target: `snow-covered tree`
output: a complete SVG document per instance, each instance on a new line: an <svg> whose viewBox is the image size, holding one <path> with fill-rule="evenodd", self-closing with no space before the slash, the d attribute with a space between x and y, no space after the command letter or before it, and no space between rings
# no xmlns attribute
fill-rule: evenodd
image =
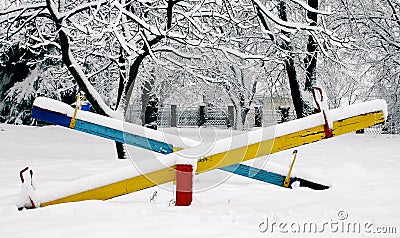
<svg viewBox="0 0 400 238"><path fill-rule="evenodd" d="M123 63L127 64L124 91L126 98L130 98L135 79L143 59L149 56L157 62L157 52L170 52L182 56L179 47L204 48L210 48L234 54L237 50L228 44L235 39L225 38L226 33L220 31L224 24L241 28L253 27L249 20L243 19L238 20L234 18L231 11L237 6L244 8L251 9L251 4L218 1L214 2L194 1L189 2L176 0L162 1L108 1L104 0L92 1L60 1L54 2L50 0L37 1L17 2L11 3L0 12L2 26L8 30L2 37L2 41L10 41L12 37L28 32L27 25L31 26L29 35L26 42L29 49L52 45L62 57L64 63L81 89L86 92L88 98L98 113L110 116L117 116L105 103L90 79L102 72L109 69L108 65L115 64L121 56L125 59ZM91 68L85 65L92 62ZM225 10L228 5L230 10Z"/></svg>
<svg viewBox="0 0 400 238"><path fill-rule="evenodd" d="M277 0L209 1L195 0L191 1L173 0L138 1L116 0L78 0L27 0L23 1L4 1L0 13L0 24L5 31L0 32L0 43L4 45L18 42L31 52L43 52L40 61L62 60L64 67L52 67L56 72L68 72L62 74L64 79L73 78L72 85L62 83L64 88L74 87L74 83L84 92L96 111L103 115L120 118L129 103L134 89L146 88L143 93L150 92L154 84L148 75L160 75L161 69L176 73L188 74L198 83L219 85L229 95L243 121L259 82L268 80L272 82L271 74L282 82L282 70L285 70L298 118L308 114L312 111L310 90L316 83L318 62L317 57L337 63L349 50L353 49L358 38L353 37L355 30L369 33L371 42L386 42L388 47L395 47L398 2L386 0L381 3L364 0L327 2L322 0L297 0L283 1ZM391 15L376 18L366 17L383 12L377 10L383 3ZM145 87L135 87L138 77L142 77ZM390 57L391 48L386 55L395 64L395 57ZM378 43L369 46L385 51L385 47L378 48ZM146 67L154 71L150 74L143 72ZM381 27L388 23L391 28ZM341 39L354 39L349 41Z"/></svg>
<svg viewBox="0 0 400 238"><path fill-rule="evenodd" d="M317 58L322 57L335 60L331 50L332 43L338 44L342 44L346 43L345 38L341 37L334 31L325 25L325 18L331 18L335 13L333 8L325 11L329 3L324 1L314 0L300 1L302 0L281 1L279 0L267 1L254 0L259 20L265 31L265 34L273 44L277 52L276 54L283 63L286 73L297 117L302 117L308 115L313 112L311 91L313 87L317 85Z"/></svg>
<svg viewBox="0 0 400 238"><path fill-rule="evenodd" d="M183 1L179 0L151 1L101 0L94 1L82 0L78 1L66 0L53 1L49 0L28 0L30 1L6 2L0 12L0 24L3 29L8 29L1 35L0 42L20 42L22 37L25 47L31 51L44 48L50 52L45 55L46 58L61 58L65 66L79 87L83 91L97 113L107 116L121 118L121 113L127 106L131 97L137 75L145 58L150 57L161 65L159 61L159 53L168 52L184 58L190 58L195 56L181 53L180 48L185 47L194 49L198 48L218 50L230 54L242 53L228 44L235 39L225 38L225 33L220 31L222 26L227 25L243 28L254 27L249 19L235 19L232 11L247 9L244 13L250 12L251 4L226 1ZM107 100L109 90L103 90L111 87L115 89L118 84L116 107ZM122 148L118 143L117 148Z"/></svg>
<svg viewBox="0 0 400 238"><path fill-rule="evenodd" d="M362 99L374 98L378 97L383 98L388 102L388 107L391 120L396 122L400 121L400 104L398 100L398 96L400 92L399 84L400 74L399 60L400 48L400 19L399 15L400 9L400 3L396 0L385 0L381 1L363 0L355 0L351 1L335 1L333 4L337 5L336 14L326 23L330 28L335 30L339 34L353 39L345 49L338 51L342 59L342 65L347 67L351 71L357 71L355 80L357 80Z"/></svg>

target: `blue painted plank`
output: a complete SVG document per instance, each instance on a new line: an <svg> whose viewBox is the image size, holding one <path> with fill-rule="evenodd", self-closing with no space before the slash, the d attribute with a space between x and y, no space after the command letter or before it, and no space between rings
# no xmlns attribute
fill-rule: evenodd
<svg viewBox="0 0 400 238"><path fill-rule="evenodd" d="M98 136L108 139L123 143L124 141L123 133L121 131L106 127L97 125L89 122L80 120L76 120L75 130L79 131Z"/></svg>
<svg viewBox="0 0 400 238"><path fill-rule="evenodd" d="M76 121L75 130L98 136L108 139L116 141L149 150L164 154L168 154L173 152L173 145L166 143L150 139L140 136L118 130L100 125L85 121L77 119ZM62 126L69 128L71 117L67 116L67 115L35 107L32 107L32 117L39 120Z"/></svg>
<svg viewBox="0 0 400 238"><path fill-rule="evenodd" d="M66 127L69 127L71 118L66 116L66 115L60 113L56 113L52 111L50 111L43 109L35 107L33 107L32 110L32 117L38 120L43 121L54 124L59 125Z"/></svg>
<svg viewBox="0 0 400 238"><path fill-rule="evenodd" d="M76 125L74 129L83 132L98 136L112 140L127 144L149 150L164 154L168 154L173 152L173 146L170 144L158 141L118 130L89 122L80 120L76 120Z"/></svg>
<svg viewBox="0 0 400 238"><path fill-rule="evenodd" d="M264 170L263 170L242 164L235 164L233 165L227 166L219 169L229 172L246 177L283 187L284 181L286 177L280 174L278 174ZM299 187L307 187L316 190L324 190L330 187L325 185L319 184L305 179L294 177L290 178L289 188L292 188L292 184L297 181L300 183Z"/></svg>
<svg viewBox="0 0 400 238"><path fill-rule="evenodd" d="M232 165L221 168L221 170L229 172L246 177L273 184L279 186L283 186L285 176L271 172L259 169L245 165L241 164L236 164Z"/></svg>

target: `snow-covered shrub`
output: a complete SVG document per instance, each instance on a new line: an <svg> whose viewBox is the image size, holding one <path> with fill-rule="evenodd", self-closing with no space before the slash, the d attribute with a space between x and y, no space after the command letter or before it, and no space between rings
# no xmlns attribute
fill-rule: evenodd
<svg viewBox="0 0 400 238"><path fill-rule="evenodd" d="M32 70L24 80L14 83L14 85L3 93L3 99L0 103L0 122L12 124L18 124L31 125L34 121L31 117L31 110L34 99L39 96L44 96L70 103L74 102L77 90L78 90L71 80L67 78L58 77L54 74L56 67L51 67L48 69L40 69L38 65Z"/></svg>
<svg viewBox="0 0 400 238"><path fill-rule="evenodd" d="M30 112L32 104L37 92L38 84L38 69L33 69L26 79L21 82L16 82L11 88L6 91L3 101L0 106L0 113L3 115L1 119L2 122L17 124L28 124L32 121L30 116Z"/></svg>

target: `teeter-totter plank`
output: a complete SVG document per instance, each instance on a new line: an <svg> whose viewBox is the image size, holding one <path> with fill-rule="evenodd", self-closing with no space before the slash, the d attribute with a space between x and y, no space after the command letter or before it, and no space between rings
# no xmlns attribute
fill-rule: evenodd
<svg viewBox="0 0 400 238"><path fill-rule="evenodd" d="M162 161L162 165L152 165L140 171L132 171L132 168L124 168L107 173L73 181L66 186L50 191L37 191L38 203L42 206L67 202L98 199L103 200L126 194L175 180L176 173L175 165L179 159L197 158L196 169L197 174L231 165L280 151L315 142L326 138L324 127L324 121L319 113L314 115L300 119L253 131L217 141L211 144L203 144L174 153L161 156L158 161ZM362 103L330 111L333 123L332 134L336 136L378 124L383 123L386 117L386 104L382 99L370 102Z"/></svg>
<svg viewBox="0 0 400 238"><path fill-rule="evenodd" d="M134 146L164 154L168 154L173 152L173 146L170 144L147 138L143 136L130 133L123 131L123 124L122 120L119 127L117 119L107 118L106 122L112 122L111 126L104 126L100 124L80 119L76 119L76 126L72 129L79 131L98 136L119 142L129 144ZM69 109L64 113L45 109L34 105L32 109L32 117L39 120L69 128L72 117ZM88 112L81 112L80 110L79 114L85 113L90 115L91 114L93 118L100 118L105 122L105 117ZM70 107L66 103L65 106Z"/></svg>
<svg viewBox="0 0 400 238"><path fill-rule="evenodd" d="M200 173L230 165L281 151L303 145L315 142L325 139L324 125L314 127L264 140L253 144L247 145L234 149L206 156L197 162L197 173ZM370 113L356 116L339 120L334 122L333 131L333 136L341 135L350 132L355 131L384 122L385 120L384 112L372 112ZM282 123L274 127L284 127L286 123ZM299 119L300 120L307 120L307 118Z"/></svg>
<svg viewBox="0 0 400 238"><path fill-rule="evenodd" d="M82 111L73 112L69 105L47 98L38 98L35 102L32 111L32 117L40 120L70 128L72 118L70 115L76 115L73 129L83 132L120 142L156 152L158 153L167 154L183 149L166 142L167 140L172 141L185 148L198 144L197 141L146 128L116 120L116 119L105 117L88 112ZM255 177L248 176L239 169L247 166L237 166L237 171L230 168L220 169L229 172L268 183L269 178L263 178L260 176L271 176L271 179L276 177L283 181L287 175L253 168L259 171L259 175ZM330 188L316 182L308 181L308 183L302 183L313 189ZM288 187L291 188L292 182L302 178L292 177ZM81 119L82 115L86 115L86 119L90 118L91 122ZM121 130L120 125L122 124L125 130L130 127L130 132ZM284 187L284 183L277 183L275 182L271 184ZM183 139L183 143L178 143ZM52 105L58 105L53 108Z"/></svg>
<svg viewBox="0 0 400 238"><path fill-rule="evenodd" d="M275 173L270 172L265 170L258 169L253 167L242 164L235 164L228 166L222 167L221 170L233 173L249 178L283 187L285 176ZM306 187L311 188L315 190L324 190L329 188L329 186L310 181L306 179L295 177L290 177L289 188L295 181L299 182L299 187Z"/></svg>
<svg viewBox="0 0 400 238"><path fill-rule="evenodd" d="M147 188L163 184L169 182L174 181L176 177L176 171L175 166L171 166L166 168L147 173L142 175L138 175L131 178L126 179L116 182L108 184L91 189L85 190L82 192L72 192L71 195L63 196L59 198L52 199L47 199L47 196L43 194L43 196L39 195L40 202L40 207L43 207L62 203L73 202L88 200L105 200L109 199L134 192Z"/></svg>

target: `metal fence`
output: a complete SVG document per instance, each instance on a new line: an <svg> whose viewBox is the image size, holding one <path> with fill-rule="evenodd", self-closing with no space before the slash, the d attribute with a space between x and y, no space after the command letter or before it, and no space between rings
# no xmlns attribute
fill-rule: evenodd
<svg viewBox="0 0 400 238"><path fill-rule="evenodd" d="M177 108L176 114L177 127L195 127L199 126L200 122L200 111L199 107L187 107L183 108ZM227 112L219 108L207 108L204 112L204 117L205 121L203 125L205 126L220 127L228 127L229 120L228 119ZM157 125L160 127L169 127L171 124L171 111L170 107L163 107L158 110L157 116Z"/></svg>
<svg viewBox="0 0 400 238"><path fill-rule="evenodd" d="M177 126L180 127L194 127L198 126L200 118L199 108L197 107L188 107L184 108L178 108L177 111Z"/></svg>
<svg viewBox="0 0 400 238"><path fill-rule="evenodd" d="M382 132L383 125L378 125L370 127L364 129L364 130L357 131L356 133L372 134L373 135L382 134L383 130Z"/></svg>
<svg viewBox="0 0 400 238"><path fill-rule="evenodd" d="M157 122L156 122L158 127L169 127L171 124L171 111L170 107L161 107L163 108L159 108L157 115Z"/></svg>
<svg viewBox="0 0 400 238"><path fill-rule="evenodd" d="M215 107L207 107L204 111L204 117L205 121L203 126L218 127L223 127L234 126L229 124L228 110L223 108ZM187 107L183 108L177 108L176 113L176 127L195 127L199 126L200 120L200 111L199 107ZM265 127L278 124L282 122L282 116L281 111L277 110L262 110L262 126ZM163 107L159 109L157 115L157 125L160 127L169 127L171 124L171 107ZM256 114L254 108L251 108L247 114L244 129L250 129L255 127ZM290 110L288 120L292 120L296 118L295 112ZM236 121L240 119L236 117Z"/></svg>
<svg viewBox="0 0 400 238"><path fill-rule="evenodd" d="M221 108L208 108L205 112L205 126L222 127L228 127L229 122L227 112Z"/></svg>
<svg viewBox="0 0 400 238"><path fill-rule="evenodd" d="M177 108L176 113L176 127L199 127L200 113L199 107L187 107L185 108ZM205 113L204 117L205 121L204 126L227 128L229 124L228 112L222 108L207 107L204 112ZM400 134L400 126L398 122L390 121L382 125L378 125L364 129L363 131L359 131L359 133L372 134ZM280 110L262 110L262 126L267 127L281 123L282 119L282 115ZM167 106L159 108L157 115L157 127L171 127L171 108ZM137 124L141 124L140 117L140 110L130 109L125 113L125 120ZM255 125L255 110L253 107L247 114L244 129L252 129ZM290 111L289 114L288 120L292 120L296 119L296 115L294 111Z"/></svg>
<svg viewBox="0 0 400 238"><path fill-rule="evenodd" d="M394 121L388 121L383 124L378 125L367 128L364 131L364 133L369 134L400 134L400 122Z"/></svg>
<svg viewBox="0 0 400 238"><path fill-rule="evenodd" d="M199 107L188 107L184 108L177 108L177 127L197 127L199 124L200 112ZM222 108L207 107L205 111L205 121L204 126L221 127L228 127L229 123L228 112ZM279 110L264 110L262 113L262 123L263 127L274 125L280 123L282 119L282 116ZM157 126L162 127L169 127L171 124L171 107L162 107L158 109L157 118ZM135 109L129 108L125 114L125 121L137 124L141 124L140 115L140 109ZM245 123L244 128L249 130L255 126L255 111L253 107L247 114ZM289 120L295 119L295 112L290 112L289 116Z"/></svg>
<svg viewBox="0 0 400 238"><path fill-rule="evenodd" d="M396 121L388 121L383 125L381 127L381 132L385 134L400 134L400 122Z"/></svg>

